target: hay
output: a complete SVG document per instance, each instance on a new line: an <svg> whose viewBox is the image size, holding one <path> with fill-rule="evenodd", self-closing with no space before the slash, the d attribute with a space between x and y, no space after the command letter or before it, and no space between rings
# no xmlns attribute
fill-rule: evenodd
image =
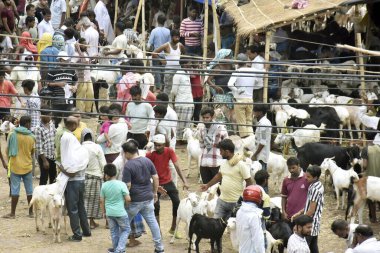
<svg viewBox="0 0 380 253"><path fill-rule="evenodd" d="M309 0L309 3L307 7L303 9L291 9L290 7L293 0L251 0L250 3L237 7L238 0L226 0L222 2L225 7L225 11L234 19L235 24L237 24L238 34L242 36L247 36L253 33L257 33L269 30L270 29L299 21L312 19L317 15L325 12L329 10L335 10L349 3L351 4L356 1L340 0Z"/></svg>

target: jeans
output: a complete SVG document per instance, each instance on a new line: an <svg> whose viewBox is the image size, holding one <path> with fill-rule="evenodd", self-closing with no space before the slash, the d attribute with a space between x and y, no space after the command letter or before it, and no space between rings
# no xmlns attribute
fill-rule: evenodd
<svg viewBox="0 0 380 253"><path fill-rule="evenodd" d="M177 217L177 212L179 205L180 201L178 191L176 187L173 182L173 181L170 182L166 184L162 185L161 185L166 191L172 202L172 215L173 217ZM158 197L158 201L154 204L155 210L155 215L158 216L159 216L160 210L160 202L159 198L161 194L159 194Z"/></svg>
<svg viewBox="0 0 380 253"><path fill-rule="evenodd" d="M127 210L129 219L131 220L135 217L137 213L140 213L144 218L151 231L156 251L162 251L164 250L164 246L161 239L161 235L159 226L155 217L154 210L154 200L146 200L148 201L136 202L132 202L128 205Z"/></svg>
<svg viewBox="0 0 380 253"><path fill-rule="evenodd" d="M128 238L130 231L131 231L128 216L126 215L127 216L119 217L107 216L107 218L111 235L113 248L115 253L124 253L125 251Z"/></svg>
<svg viewBox="0 0 380 253"><path fill-rule="evenodd" d="M27 173L22 175L16 174L15 175L12 171L10 176L11 190L11 196L19 196L21 180L23 181L27 197L33 194L33 181L32 172Z"/></svg>
<svg viewBox="0 0 380 253"><path fill-rule="evenodd" d="M236 205L236 202L226 202L218 198L214 214L214 218L224 218L227 220L231 215L233 210Z"/></svg>
<svg viewBox="0 0 380 253"><path fill-rule="evenodd" d="M84 203L84 195L85 187L84 180L79 180L77 181L68 181L65 192L66 203L69 219L70 217L70 225L75 238L80 240L82 237L82 230L84 235L90 235L91 233L88 221Z"/></svg>
<svg viewBox="0 0 380 253"><path fill-rule="evenodd" d="M235 35L232 33L227 34L226 36L222 36L221 39L221 48L224 49L232 49L233 44L234 46L235 39Z"/></svg>
<svg viewBox="0 0 380 253"><path fill-rule="evenodd" d="M192 54L200 56L202 56L202 49L201 45L197 46L185 46L186 53L187 55Z"/></svg>
<svg viewBox="0 0 380 253"><path fill-rule="evenodd" d="M161 74L163 70L161 69L153 69L154 75L153 73L155 80L155 87L159 89L162 89L162 78ZM161 63L159 59L152 59L152 63L153 67L159 67L164 68Z"/></svg>
<svg viewBox="0 0 380 253"><path fill-rule="evenodd" d="M48 158L45 159L47 159L49 163L49 167L48 170L44 169L43 166L43 162L41 158L39 157L38 156L38 161L40 169L40 180L39 185L46 185L48 182L49 180L49 184L55 183L54 182L56 178L57 174L57 173L55 161Z"/></svg>

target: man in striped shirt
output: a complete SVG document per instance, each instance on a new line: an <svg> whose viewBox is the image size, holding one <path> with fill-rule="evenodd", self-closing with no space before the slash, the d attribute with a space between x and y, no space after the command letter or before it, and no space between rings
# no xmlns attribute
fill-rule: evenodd
<svg viewBox="0 0 380 253"><path fill-rule="evenodd" d="M192 7L190 10L190 14L189 17L183 20L180 27L180 36L185 38L185 45L187 54L193 54L201 56L202 55L201 40L204 34L203 25L202 20L198 19L197 18L198 13L196 8Z"/></svg>
<svg viewBox="0 0 380 253"><path fill-rule="evenodd" d="M321 218L324 202L324 189L323 185L319 180L321 173L321 169L318 165L313 165L308 167L305 174L307 180L310 184L307 197L305 208L293 216L292 220L296 217L302 214L308 215L313 218L312 230L311 235L307 239L311 253L319 253L318 244L318 235L320 231Z"/></svg>

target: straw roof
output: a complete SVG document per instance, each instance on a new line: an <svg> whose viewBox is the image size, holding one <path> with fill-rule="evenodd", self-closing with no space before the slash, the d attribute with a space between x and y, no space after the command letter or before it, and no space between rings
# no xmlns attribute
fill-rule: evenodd
<svg viewBox="0 0 380 253"><path fill-rule="evenodd" d="M238 0L225 0L221 1L225 7L225 11L232 17L237 25L238 30L238 34L246 36L253 32L256 33L262 32L272 28L278 27L303 20L313 19L314 15L339 8L344 5L353 3L356 1L342 0L309 0L309 3L307 7L303 9L291 9L290 7L293 0L250 0L250 3L237 7Z"/></svg>

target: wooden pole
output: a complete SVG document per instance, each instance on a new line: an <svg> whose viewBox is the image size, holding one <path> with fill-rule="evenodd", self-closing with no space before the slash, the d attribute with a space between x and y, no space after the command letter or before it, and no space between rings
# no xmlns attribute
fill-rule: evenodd
<svg viewBox="0 0 380 253"><path fill-rule="evenodd" d="M205 0L204 3L205 14L204 15L204 29L203 46L203 63L205 67L207 65L206 60L207 56L207 52L208 32L208 10L209 12L208 4L208 0Z"/></svg>
<svg viewBox="0 0 380 253"><path fill-rule="evenodd" d="M145 0L140 0L139 3L136 15L134 24L134 28L133 28L135 32L137 29L137 27L140 14L142 6L142 4L144 1Z"/></svg>
<svg viewBox="0 0 380 253"><path fill-rule="evenodd" d="M71 0L66 0L66 18L69 18L71 14L71 8L69 4L69 1Z"/></svg>
<svg viewBox="0 0 380 253"><path fill-rule="evenodd" d="M234 59L236 60L238 53L239 53L240 43L241 38L237 32L236 37L235 44Z"/></svg>
<svg viewBox="0 0 380 253"><path fill-rule="evenodd" d="M270 46L271 32L269 31L266 32L265 51L265 62L269 62L270 58L269 56ZM268 77L268 73L267 71L264 75L264 81L263 98L263 102L266 103L268 102L268 81L269 81ZM265 64L265 70L268 71L270 66L269 64Z"/></svg>
<svg viewBox="0 0 380 253"><path fill-rule="evenodd" d="M182 22L183 18L183 14L184 4L184 0L180 0L180 19Z"/></svg>
<svg viewBox="0 0 380 253"><path fill-rule="evenodd" d="M365 75L364 62L364 58L362 52L358 51L357 53L358 59L359 68L361 84L361 93L365 92ZM363 47L362 42L361 32L357 31L355 31L355 46L359 48L361 48ZM355 6L355 16L358 17L359 17L360 13L359 12L359 7L357 6ZM357 26L356 23L354 29L357 30Z"/></svg>
<svg viewBox="0 0 380 253"><path fill-rule="evenodd" d="M146 66L146 42L145 25L145 0L141 0L142 4L141 13L142 11L142 29L143 41L142 39L143 45L143 52L144 66Z"/></svg>
<svg viewBox="0 0 380 253"><path fill-rule="evenodd" d="M115 0L115 7L114 22L114 31L116 31L116 26L118 14L118 0Z"/></svg>
<svg viewBox="0 0 380 253"><path fill-rule="evenodd" d="M213 23L215 28L216 40L215 51L216 51L221 49L221 42L220 27L218 17L216 10L216 7L215 0L212 0L212 5L213 19ZM204 0L206 1L208 0Z"/></svg>

